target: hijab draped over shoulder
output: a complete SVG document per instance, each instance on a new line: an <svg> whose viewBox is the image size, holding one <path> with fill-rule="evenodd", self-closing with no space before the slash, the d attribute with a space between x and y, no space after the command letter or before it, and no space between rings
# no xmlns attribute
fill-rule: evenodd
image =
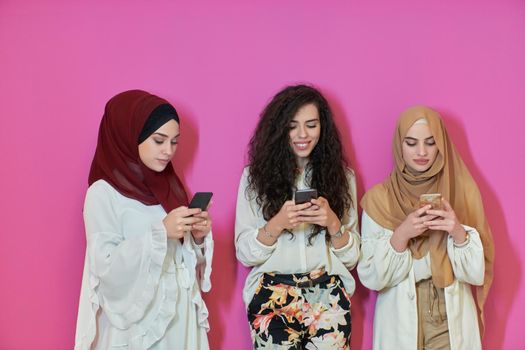
<svg viewBox="0 0 525 350"><path fill-rule="evenodd" d="M100 179L105 180L124 196L137 200L147 205L161 204L164 209L168 212L179 206L187 204L187 196L181 181L175 172L171 163L161 172L156 172L146 167L140 159L138 151L139 139L144 137L140 135L146 123L154 111L165 111L162 113L174 113L174 118L178 123L178 117L175 110L166 100L141 90L131 90L119 94L110 99L106 105L105 110L100 126L97 145L89 176L89 185Z"/></svg>
<svg viewBox="0 0 525 350"><path fill-rule="evenodd" d="M480 315L480 325L483 332L483 307L493 279L493 271L494 249L491 231L486 218L479 189L449 137L439 114L430 108L415 105L402 113L398 121L393 140L394 168L389 177L383 182L375 186L364 195L361 204L363 209L378 224L393 231L403 222L408 215L418 208L419 195L427 193L441 193L443 197L449 201L460 223L473 227L479 232L484 249L485 263L485 271L484 284L476 288L476 297ZM420 258L430 253L432 280L437 287L443 288L453 283L454 277L452 266L447 254L447 241L448 233L441 231L428 231L410 240L409 247L413 257ZM432 166L424 172L417 172L408 168L403 159L402 152L402 143L410 127L419 119L426 119L438 149L438 154Z"/></svg>

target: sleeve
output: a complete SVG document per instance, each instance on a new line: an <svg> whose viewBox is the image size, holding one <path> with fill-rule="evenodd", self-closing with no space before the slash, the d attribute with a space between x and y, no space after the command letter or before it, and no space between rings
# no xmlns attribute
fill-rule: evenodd
<svg viewBox="0 0 525 350"><path fill-rule="evenodd" d="M354 268L359 260L360 252L360 241L358 220L357 211L357 205L356 182L354 173L349 169L347 176L352 201L352 205L349 209L347 215L343 218L342 222L344 230L349 232L350 235L348 243L343 247L336 249L332 246L330 248L337 258L350 270Z"/></svg>
<svg viewBox="0 0 525 350"><path fill-rule="evenodd" d="M167 250L167 237L164 225L160 222L153 225L146 232L125 239L118 216L118 201L109 185L95 185L88 190L84 210L84 217L87 239L87 247L91 271L96 281L96 285L100 299L100 304L103 308L110 322L116 327L123 329L128 328L143 317L148 306L154 298L162 270L162 266Z"/></svg>
<svg viewBox="0 0 525 350"><path fill-rule="evenodd" d="M257 204L254 199L248 199L247 186L248 188L248 168L246 168L242 175L238 191L235 225L235 242L237 259L245 266L255 266L260 265L267 261L276 248L277 242L271 246L267 246L258 241L256 237L260 228L264 225L264 220L259 213Z"/></svg>
<svg viewBox="0 0 525 350"><path fill-rule="evenodd" d="M211 288L211 283L212 261L214 245L213 237L211 231L205 238L202 244L198 245L194 242L193 237L191 240L193 249L194 249L196 257L196 268L197 278L201 291L208 292Z"/></svg>
<svg viewBox="0 0 525 350"><path fill-rule="evenodd" d="M396 286L407 277L412 267L412 257L410 252L407 248L404 252L396 252L389 242L393 232L382 227L375 222L363 211L362 222L362 253L357 270L360 280L367 288L379 291L385 288Z"/></svg>
<svg viewBox="0 0 525 350"><path fill-rule="evenodd" d="M485 268L484 261L484 253L482 243L479 234L476 229L465 225L463 226L468 235L467 241L464 244L456 245L453 240L452 236L448 236L447 248L447 252L452 265L453 271L456 279L460 281L474 285L482 285L484 281Z"/></svg>

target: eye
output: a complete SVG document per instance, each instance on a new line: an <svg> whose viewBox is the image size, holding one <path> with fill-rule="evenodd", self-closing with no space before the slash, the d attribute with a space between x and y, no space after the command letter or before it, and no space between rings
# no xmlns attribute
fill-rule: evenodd
<svg viewBox="0 0 525 350"><path fill-rule="evenodd" d="M163 144L164 141L159 139L154 139L154 142L159 145Z"/></svg>
<svg viewBox="0 0 525 350"><path fill-rule="evenodd" d="M428 140L424 143L426 143L426 145L430 146L434 146L436 144L434 139L430 139L432 140Z"/></svg>
<svg viewBox="0 0 525 350"><path fill-rule="evenodd" d="M312 123L306 124L307 127L313 129L311 128L315 128L317 127L317 123L313 122L315 123Z"/></svg>
<svg viewBox="0 0 525 350"><path fill-rule="evenodd" d="M176 140L174 140L172 141L171 142L172 145L177 145L178 143L178 141Z"/></svg>
<svg viewBox="0 0 525 350"><path fill-rule="evenodd" d="M297 124L296 123L293 123L289 124L289 129L292 130L296 128L297 126Z"/></svg>
<svg viewBox="0 0 525 350"><path fill-rule="evenodd" d="M405 140L405 144L410 147L412 147L416 146L417 142Z"/></svg>

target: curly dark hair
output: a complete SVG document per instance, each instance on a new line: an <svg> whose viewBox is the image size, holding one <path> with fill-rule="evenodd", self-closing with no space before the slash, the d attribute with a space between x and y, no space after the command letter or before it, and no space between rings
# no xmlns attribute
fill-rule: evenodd
<svg viewBox="0 0 525 350"><path fill-rule="evenodd" d="M296 85L287 87L277 93L263 111L258 124L250 141L248 154L249 164L248 191L255 195L256 203L261 206L264 219L268 220L278 213L285 201L292 199L298 167L294 153L290 145L289 133L290 129L290 123L300 108L308 104L316 105L319 113L321 129L319 140L309 156L309 162L306 171L310 172L306 178L311 178L309 186L316 189L319 195L326 198L335 214L341 219L352 204L346 173L349 164L344 155L339 133L333 120L333 115L327 101L317 89L311 86L303 85ZM313 237L320 233L325 228L315 225L309 239L310 244Z"/></svg>

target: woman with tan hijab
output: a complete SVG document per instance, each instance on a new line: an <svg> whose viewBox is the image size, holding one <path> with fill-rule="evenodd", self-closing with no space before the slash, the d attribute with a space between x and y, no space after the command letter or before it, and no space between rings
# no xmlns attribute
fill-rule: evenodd
<svg viewBox="0 0 525 350"><path fill-rule="evenodd" d="M485 217L480 193L476 184L448 136L439 114L430 108L417 106L410 108L400 115L393 141L395 167L388 178L368 191L361 202L363 208L362 231L362 254L358 268L359 277L365 286L379 292L376 301L374 324L374 349L453 349L481 349L481 335L483 331L483 306L492 281L494 251L491 232ZM443 198L437 210L428 205L420 206L420 194L440 193ZM475 301L471 286L475 286Z"/></svg>

